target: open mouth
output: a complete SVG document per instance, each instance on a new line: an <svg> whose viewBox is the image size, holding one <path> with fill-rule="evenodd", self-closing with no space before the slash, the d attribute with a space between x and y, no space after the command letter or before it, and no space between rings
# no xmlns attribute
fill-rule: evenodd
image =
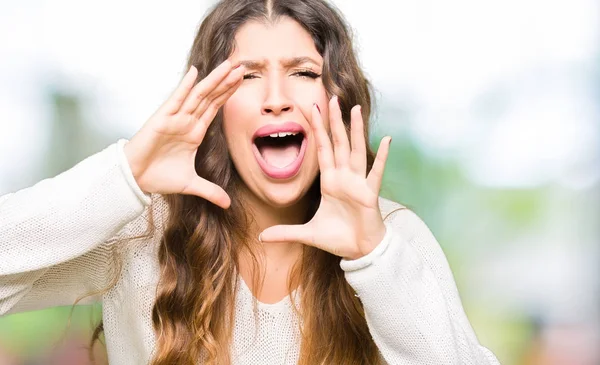
<svg viewBox="0 0 600 365"><path fill-rule="evenodd" d="M289 122L280 126L265 126L255 133L255 137L253 141L253 147L255 155L260 166L264 173L270 177L280 179L290 178L298 172L303 160L306 144L306 138L303 128L296 123Z"/></svg>
<svg viewBox="0 0 600 365"><path fill-rule="evenodd" d="M299 154L304 137L303 133L279 132L266 137L259 137L255 139L255 144L257 147L262 158L270 165L277 168L283 168L289 165L295 161Z"/></svg>

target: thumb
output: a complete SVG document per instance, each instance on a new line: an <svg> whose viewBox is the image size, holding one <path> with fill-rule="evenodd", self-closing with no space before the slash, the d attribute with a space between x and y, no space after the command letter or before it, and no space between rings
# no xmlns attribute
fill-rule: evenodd
<svg viewBox="0 0 600 365"><path fill-rule="evenodd" d="M309 245L314 245L314 236L312 230L306 225L278 225L267 228L259 235L259 239L262 243L283 242L297 242Z"/></svg>
<svg viewBox="0 0 600 365"><path fill-rule="evenodd" d="M229 195L225 192L223 188L209 181L198 176L182 191L182 194L195 195L205 199L215 204L216 205L225 209L229 208L231 201Z"/></svg>

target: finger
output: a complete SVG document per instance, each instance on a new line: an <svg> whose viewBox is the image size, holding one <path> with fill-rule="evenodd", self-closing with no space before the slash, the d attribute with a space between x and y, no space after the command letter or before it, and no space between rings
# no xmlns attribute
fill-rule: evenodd
<svg viewBox="0 0 600 365"><path fill-rule="evenodd" d="M189 70L184 76L182 80L178 86L171 95L162 106L162 111L167 114L175 114L180 108L182 104L194 86L195 81L197 77L198 71L192 64Z"/></svg>
<svg viewBox="0 0 600 365"><path fill-rule="evenodd" d="M309 245L314 245L314 236L311 230L305 225L276 225L266 229L259 235L259 239L262 243L285 242L297 242Z"/></svg>
<svg viewBox="0 0 600 365"><path fill-rule="evenodd" d="M233 87L234 90L228 96L232 95L243 80L243 76L245 72L244 66L233 70L207 97L202 100L192 114L196 117L196 119L200 118L209 105L224 94L230 92Z"/></svg>
<svg viewBox="0 0 600 365"><path fill-rule="evenodd" d="M391 137L387 136L382 139L374 162L370 172L367 177L367 184L371 189L374 192L378 194L380 189L386 162L388 156L389 148L391 141Z"/></svg>
<svg viewBox="0 0 600 365"><path fill-rule="evenodd" d="M182 194L193 195L198 196L207 200L222 208L226 209L230 206L231 202L229 195L219 186L198 176L182 192Z"/></svg>
<svg viewBox="0 0 600 365"><path fill-rule="evenodd" d="M343 122L343 119L339 104L339 100L337 96L333 96L329 103L329 119L331 128L335 160L336 167L347 166L349 162L350 149L347 132Z"/></svg>
<svg viewBox="0 0 600 365"><path fill-rule="evenodd" d="M350 156L350 165L353 171L360 174L363 178L366 174L367 161L366 154L366 140L362 115L362 111L361 107L357 105L351 109L351 142L352 150Z"/></svg>
<svg viewBox="0 0 600 365"><path fill-rule="evenodd" d="M186 114L190 114L197 108L198 104L214 90L229 74L232 70L231 64L230 60L226 60L218 66L212 71L192 89L178 112Z"/></svg>
<svg viewBox="0 0 600 365"><path fill-rule="evenodd" d="M318 106L315 102L312 109L312 117L311 124L313 133L317 147L318 160L321 171L329 169L335 168L333 152L330 139L324 127L320 111Z"/></svg>
<svg viewBox="0 0 600 365"><path fill-rule="evenodd" d="M242 83L243 79L240 78L240 80L218 97L205 107L205 110L203 110L192 132L193 139L198 141L202 141L207 130L214 119L218 111L231 96L232 96Z"/></svg>

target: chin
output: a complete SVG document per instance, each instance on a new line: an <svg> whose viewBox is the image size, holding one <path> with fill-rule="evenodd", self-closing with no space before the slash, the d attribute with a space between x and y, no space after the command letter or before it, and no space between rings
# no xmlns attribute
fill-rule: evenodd
<svg viewBox="0 0 600 365"><path fill-rule="evenodd" d="M260 183L259 191L255 193L259 199L268 205L274 208L286 208L291 207L299 203L306 195L310 187L310 182L306 181L303 183L291 181L286 183L272 184L266 182Z"/></svg>

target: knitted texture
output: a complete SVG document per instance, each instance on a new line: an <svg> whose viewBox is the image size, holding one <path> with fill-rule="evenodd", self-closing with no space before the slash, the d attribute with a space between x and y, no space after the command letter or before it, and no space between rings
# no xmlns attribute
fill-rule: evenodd
<svg viewBox="0 0 600 365"><path fill-rule="evenodd" d="M136 184L123 152L125 140L121 140L56 177L44 180L29 188L0 197L0 315L63 305L71 305L80 295L107 288L117 271L116 262L121 262L121 269L115 284L101 296L88 297L82 303L102 301L104 326L110 365L148 364L156 344L151 317L159 275L157 250L168 211L162 196L144 194ZM362 301L370 331L383 359L389 364L434 365L450 364L473 365L499 364L492 352L480 345L463 309L453 276L443 251L430 231L418 216L394 202L380 198L380 205L386 226L385 238L370 254L356 260L342 260L340 264L348 281ZM296 364L299 356L300 342L299 321L288 296L275 304L258 303L247 286L239 276L232 348L233 365ZM156 230L146 236L151 208Z"/></svg>

